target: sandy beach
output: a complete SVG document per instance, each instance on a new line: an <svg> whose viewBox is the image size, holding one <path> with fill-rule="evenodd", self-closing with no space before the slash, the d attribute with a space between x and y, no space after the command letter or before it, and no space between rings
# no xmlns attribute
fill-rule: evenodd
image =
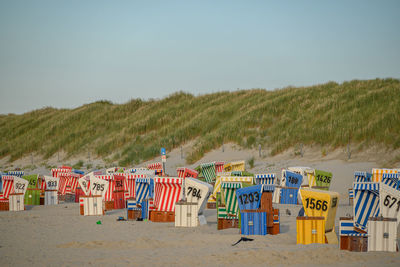
<svg viewBox="0 0 400 267"><path fill-rule="evenodd" d="M119 216L126 216L126 210L107 211L105 216L80 216L78 203L62 203L56 206L26 206L27 210L22 212L0 212L0 226L2 230L0 242L0 266L52 266L59 265L63 266L88 265L113 266L119 265L132 266L286 266L400 266L400 253L358 253L339 250L338 245L296 245L296 217L301 206L274 204L274 208L280 208L280 219L281 235L251 236L255 241L241 243L232 246L241 236L238 229L217 230L216 210L205 210L208 225L192 228L175 228L173 223L155 223L148 221L116 221ZM336 233L339 217L354 213L348 203L347 189L351 187L354 171L369 171L380 164L372 161L343 160L337 155L318 160L316 156L292 157L289 152L275 157L258 157L258 151L236 149L235 145L226 145L223 151L219 149L208 153L201 161L189 166L194 167L201 163L216 160L230 161L255 157L255 166L248 170L254 173L275 172L279 178L281 169L290 166L308 166L333 172L332 191L340 192L340 203L336 216ZM181 157L180 150L174 150L168 154L167 173L175 175L175 168L179 166L188 166ZM100 220L101 226L95 223ZM149 162L158 161L157 158ZM37 169L36 172L45 171Z"/></svg>

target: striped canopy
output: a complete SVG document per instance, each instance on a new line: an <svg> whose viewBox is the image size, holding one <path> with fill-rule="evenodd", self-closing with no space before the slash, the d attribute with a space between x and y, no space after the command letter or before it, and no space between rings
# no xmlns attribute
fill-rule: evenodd
<svg viewBox="0 0 400 267"><path fill-rule="evenodd" d="M258 184L266 184L271 185L275 184L275 174L271 173L266 173L268 174L256 174L255 177L255 183Z"/></svg>
<svg viewBox="0 0 400 267"><path fill-rule="evenodd" d="M155 187L154 188L155 195L154 198L154 203L157 211L175 211L175 206L176 202L178 202L181 197L183 178L171 177L155 177L154 180Z"/></svg>
<svg viewBox="0 0 400 267"><path fill-rule="evenodd" d="M379 213L379 183L372 183L367 182L363 183L353 183L354 195L354 203L353 207L354 219L354 226L366 232L367 228L367 224L370 217L377 217Z"/></svg>
<svg viewBox="0 0 400 267"><path fill-rule="evenodd" d="M395 189L400 190L399 173L395 173L397 174L384 174L382 179L382 183L387 185Z"/></svg>
<svg viewBox="0 0 400 267"><path fill-rule="evenodd" d="M215 162L216 173L217 172L222 172L224 170L224 166L225 162Z"/></svg>
<svg viewBox="0 0 400 267"><path fill-rule="evenodd" d="M242 188L242 183L240 182L223 182L221 185L222 196L226 205L226 209L228 214L236 216L238 215L239 208L236 196L236 191L238 188Z"/></svg>
<svg viewBox="0 0 400 267"><path fill-rule="evenodd" d="M251 184L253 184L253 177L251 176L218 176L215 182L215 183L212 196L215 200L219 191L220 193L222 181L223 182L243 182Z"/></svg>
<svg viewBox="0 0 400 267"><path fill-rule="evenodd" d="M156 162L158 163L154 163L148 164L147 168L150 170L158 170L162 169L162 163L160 162Z"/></svg>
<svg viewBox="0 0 400 267"><path fill-rule="evenodd" d="M198 176L198 172L195 170L189 168L183 167L181 167L176 169L177 171L178 177L183 178L190 177L197 178Z"/></svg>
<svg viewBox="0 0 400 267"><path fill-rule="evenodd" d="M4 199L8 199L10 193L14 193L14 176L8 175L2 175L2 185L3 193L2 198Z"/></svg>
<svg viewBox="0 0 400 267"><path fill-rule="evenodd" d="M372 181L375 182L380 182L382 179L384 174L391 174L398 173L398 170L396 169L378 169L374 168L373 170L372 168Z"/></svg>
<svg viewBox="0 0 400 267"><path fill-rule="evenodd" d="M368 190L376 194L379 194L379 183L369 182L361 182L357 183L354 183L353 185L353 189L356 190Z"/></svg>
<svg viewBox="0 0 400 267"><path fill-rule="evenodd" d="M371 182L372 174L367 172L356 171L354 174L354 182Z"/></svg>
<svg viewBox="0 0 400 267"><path fill-rule="evenodd" d="M8 175L16 176L22 178L24 175L24 171L8 171L7 174Z"/></svg>
<svg viewBox="0 0 400 267"><path fill-rule="evenodd" d="M263 184L262 191L265 192L274 192L275 190L275 185Z"/></svg>
<svg viewBox="0 0 400 267"><path fill-rule="evenodd" d="M152 196L152 180L154 180L150 178L146 178L140 177L135 179L135 197L137 202L139 203Z"/></svg>
<svg viewBox="0 0 400 267"><path fill-rule="evenodd" d="M207 183L211 183L215 180L216 174L215 162L210 162L212 163L205 163L201 164L201 172L204 177L205 178Z"/></svg>

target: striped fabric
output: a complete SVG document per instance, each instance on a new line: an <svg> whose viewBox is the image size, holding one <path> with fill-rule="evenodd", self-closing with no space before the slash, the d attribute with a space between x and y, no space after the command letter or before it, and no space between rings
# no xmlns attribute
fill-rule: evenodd
<svg viewBox="0 0 400 267"><path fill-rule="evenodd" d="M307 172L307 176L309 187L311 188L315 186L316 186L315 171L311 172Z"/></svg>
<svg viewBox="0 0 400 267"><path fill-rule="evenodd" d="M178 177L181 178L185 178L185 174L186 176L185 171L186 168L178 168L176 169Z"/></svg>
<svg viewBox="0 0 400 267"><path fill-rule="evenodd" d="M353 189L356 190L369 190L377 193L378 195L379 189L379 183L371 182L362 182L358 183L353 183Z"/></svg>
<svg viewBox="0 0 400 267"><path fill-rule="evenodd" d="M71 172L71 169L65 168L53 168L52 170L51 168L52 176L54 177L58 177L58 174L61 173L67 173Z"/></svg>
<svg viewBox="0 0 400 267"><path fill-rule="evenodd" d="M155 187L154 192L155 190L154 204L157 211L175 211L175 203L180 200L182 190L183 180L182 178L162 177L155 177L154 180Z"/></svg>
<svg viewBox="0 0 400 267"><path fill-rule="evenodd" d="M367 231L367 224L370 217L377 217L379 213L379 183L353 183L354 195L354 199L353 212L355 220L354 223L355 227L356 227L363 231Z"/></svg>
<svg viewBox="0 0 400 267"><path fill-rule="evenodd" d="M222 192L222 196L226 205L226 210L228 215L238 216L239 207L236 195L236 191L238 188L242 188L242 183L240 182L223 182L221 185Z"/></svg>
<svg viewBox="0 0 400 267"><path fill-rule="evenodd" d="M394 174L383 174L382 183L387 185L393 188L398 190L400 189L400 185L399 178L400 174L398 173Z"/></svg>
<svg viewBox="0 0 400 267"><path fill-rule="evenodd" d="M106 192L104 196L104 201L110 201L114 200L115 181L114 176L113 174L112 174L108 175L101 175L97 176L97 174L95 177L100 179L105 180L109 182L109 185Z"/></svg>
<svg viewBox="0 0 400 267"><path fill-rule="evenodd" d="M242 183L240 182L224 182L221 184L221 188L235 189L242 188Z"/></svg>
<svg viewBox="0 0 400 267"><path fill-rule="evenodd" d="M340 220L339 229L339 235L342 236L349 236L347 235L356 233L358 232L354 231L354 221L352 220Z"/></svg>
<svg viewBox="0 0 400 267"><path fill-rule="evenodd" d="M219 206L217 209L217 216L218 220L220 218L225 218L227 217L227 213L226 208L224 205L223 207Z"/></svg>
<svg viewBox="0 0 400 267"><path fill-rule="evenodd" d="M65 195L67 193L71 193L75 192L76 188L78 185L78 179L83 176L82 175L71 172L61 172L57 174L60 179L60 186L62 186L61 191L59 188L59 191L61 195Z"/></svg>
<svg viewBox="0 0 400 267"><path fill-rule="evenodd" d="M7 175L20 177L21 179L24 175L24 171L9 171L8 170Z"/></svg>
<svg viewBox="0 0 400 267"><path fill-rule="evenodd" d="M149 212L151 210L155 210L154 199L148 199L148 206Z"/></svg>
<svg viewBox="0 0 400 267"><path fill-rule="evenodd" d="M81 175L76 176L72 177L70 185L71 186L71 190L74 194L78 185L78 179L80 178L79 176Z"/></svg>
<svg viewBox="0 0 400 267"><path fill-rule="evenodd" d="M162 163L160 162L156 162L158 163L154 163L148 164L147 168L150 170L158 170L162 169Z"/></svg>
<svg viewBox="0 0 400 267"><path fill-rule="evenodd" d="M213 199L215 200L217 197L217 193L221 192L221 183L224 182L243 182L253 184L253 177L249 176L218 176L215 182L212 198Z"/></svg>
<svg viewBox="0 0 400 267"><path fill-rule="evenodd" d="M228 216L228 214L225 206L221 207L218 207L217 212L217 218L220 219L238 219L238 217L236 216Z"/></svg>
<svg viewBox="0 0 400 267"><path fill-rule="evenodd" d="M179 178L186 178L188 177L197 178L198 174L198 172L194 170L189 168L181 167L182 168L177 168L177 173Z"/></svg>
<svg viewBox="0 0 400 267"><path fill-rule="evenodd" d="M254 180L255 178L255 183L258 184L274 185L275 183L275 174L271 173L266 173L268 174L256 174Z"/></svg>
<svg viewBox="0 0 400 267"><path fill-rule="evenodd" d="M215 180L216 174L215 162L210 162L212 163L205 163L201 164L201 171L207 183L211 183Z"/></svg>
<svg viewBox="0 0 400 267"><path fill-rule="evenodd" d="M348 194L350 199L353 199L354 197L354 192L353 188L349 189L348 190Z"/></svg>
<svg viewBox="0 0 400 267"><path fill-rule="evenodd" d="M65 195L66 193L67 184L69 183L69 178L68 174L64 173L57 173L57 176L53 176L53 177L57 177L58 175L59 181L59 185L58 194L61 195Z"/></svg>
<svg viewBox="0 0 400 267"><path fill-rule="evenodd" d="M275 185L263 184L262 191L265 192L274 192L275 190Z"/></svg>
<svg viewBox="0 0 400 267"><path fill-rule="evenodd" d="M226 208L224 205L223 207L219 206L217 208L217 218L226 218L227 214Z"/></svg>
<svg viewBox="0 0 400 267"><path fill-rule="evenodd" d="M367 172L356 171L354 174L354 182L371 182L372 174Z"/></svg>
<svg viewBox="0 0 400 267"><path fill-rule="evenodd" d="M140 210L142 209L137 206L137 201L135 200L127 200L127 210Z"/></svg>
<svg viewBox="0 0 400 267"><path fill-rule="evenodd" d="M215 162L215 165L216 173L221 172L225 171L224 170L224 166L225 162Z"/></svg>
<svg viewBox="0 0 400 267"><path fill-rule="evenodd" d="M234 161L236 162L231 162L230 165L230 169L226 169L224 170L231 171L245 171L245 161Z"/></svg>
<svg viewBox="0 0 400 267"><path fill-rule="evenodd" d="M124 185L124 189L125 193L124 196L125 200L129 198L134 198L135 196L135 179L138 178L146 178L146 175L141 175L129 173L118 173L115 175L122 176L125 178Z"/></svg>
<svg viewBox="0 0 400 267"><path fill-rule="evenodd" d="M46 190L46 186L47 188L46 183L46 182L43 176L39 176L39 177L41 180L39 186L40 186L40 190L42 191Z"/></svg>
<svg viewBox="0 0 400 267"><path fill-rule="evenodd" d="M135 179L135 195L132 197L135 197L136 201L141 202L148 198L149 197L151 180L153 179L149 178L143 177L138 177L136 178Z"/></svg>
<svg viewBox="0 0 400 267"><path fill-rule="evenodd" d="M398 173L398 170L396 169L374 169L376 168L372 169L372 181L375 182L380 182L382 180L383 174L391 174Z"/></svg>
<svg viewBox="0 0 400 267"><path fill-rule="evenodd" d="M8 199L10 194L14 192L14 176L8 175L2 175L2 182L3 194L1 198L4 199Z"/></svg>

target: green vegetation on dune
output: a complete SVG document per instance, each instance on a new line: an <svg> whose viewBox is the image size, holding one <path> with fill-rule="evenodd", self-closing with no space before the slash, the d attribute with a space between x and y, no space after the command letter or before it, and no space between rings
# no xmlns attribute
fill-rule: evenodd
<svg viewBox="0 0 400 267"><path fill-rule="evenodd" d="M257 89L232 92L223 92L198 96L180 92L163 99L144 101L136 98L125 104L113 104L107 101L100 101L71 110L63 109L45 108L20 115L0 115L1 144L0 149L0 157L10 156L11 161L33 152L49 157L61 149L71 155L89 151L103 157L107 157L116 152L115 157L123 165L146 160L159 155L161 146L170 150L192 140L196 140L193 149L187 160L193 162L201 158L206 152L218 147L223 143L232 142L245 147L254 147L261 144L271 147L273 155L301 143L308 145L315 144L335 148L344 146L350 141L365 147L369 145L382 145L396 149L400 147L400 81L395 79L377 79L364 81L357 80L338 84L333 82L310 87L292 88L270 91Z"/></svg>

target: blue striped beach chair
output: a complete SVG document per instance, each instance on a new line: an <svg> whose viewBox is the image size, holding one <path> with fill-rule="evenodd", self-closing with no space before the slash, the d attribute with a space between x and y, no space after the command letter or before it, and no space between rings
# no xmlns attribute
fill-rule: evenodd
<svg viewBox="0 0 400 267"><path fill-rule="evenodd" d="M382 183L388 185L388 186L393 188L397 190L400 190L400 186L399 177L400 177L399 173L384 173L382 179Z"/></svg>
<svg viewBox="0 0 400 267"><path fill-rule="evenodd" d="M152 186L154 183L152 178L136 178L135 183L135 192L136 200L139 204L140 203L144 200L153 196L152 193L153 189Z"/></svg>
<svg viewBox="0 0 400 267"><path fill-rule="evenodd" d="M354 174L354 182L371 182L372 177L372 173L357 171Z"/></svg>
<svg viewBox="0 0 400 267"><path fill-rule="evenodd" d="M362 232L367 232L367 224L370 217L377 217L379 213L379 183L366 182L353 183L354 197L353 213L354 215L354 224L355 228L356 228Z"/></svg>

